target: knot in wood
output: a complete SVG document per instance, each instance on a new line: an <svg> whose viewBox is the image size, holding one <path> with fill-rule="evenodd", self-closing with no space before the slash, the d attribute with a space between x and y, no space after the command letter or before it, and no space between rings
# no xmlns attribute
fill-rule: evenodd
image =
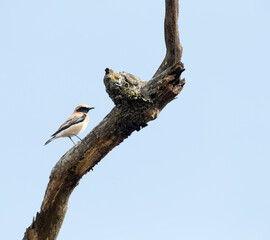
<svg viewBox="0 0 270 240"><path fill-rule="evenodd" d="M106 87L106 91L115 104L116 105L133 103L139 100L145 101L144 100L141 94L141 89L146 83L146 82L135 76L131 74L125 72L115 73L113 69L106 68L105 71L106 73L104 77L104 83Z"/></svg>

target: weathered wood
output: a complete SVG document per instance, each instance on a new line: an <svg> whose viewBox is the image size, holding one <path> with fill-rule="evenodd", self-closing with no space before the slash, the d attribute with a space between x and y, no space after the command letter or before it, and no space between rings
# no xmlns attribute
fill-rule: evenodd
<svg viewBox="0 0 270 240"><path fill-rule="evenodd" d="M181 60L182 54L183 49L181 44L180 43L178 27L179 5L179 0L165 0L166 5L164 27L164 32L166 47L166 55L163 61L154 76L156 76L162 72L168 67L172 66L173 65Z"/></svg>
<svg viewBox="0 0 270 240"><path fill-rule="evenodd" d="M185 66L180 61L182 52L182 48L179 41L177 24L178 16L178 0L166 0L165 35L167 50L166 56L162 64L152 79L147 82L125 72L116 73L111 69L106 68L105 73L104 82L106 90L110 97L114 101L115 106L111 111L82 141L77 144L66 153L62 157L51 171L50 178L40 210L30 227L26 229L23 240L52 240L56 239L64 219L68 204L68 200L73 190L78 184L83 175L87 173L115 147L125 140L135 130L139 131L143 127L147 126L147 122L156 119L160 111L181 92L186 80L180 78Z"/></svg>

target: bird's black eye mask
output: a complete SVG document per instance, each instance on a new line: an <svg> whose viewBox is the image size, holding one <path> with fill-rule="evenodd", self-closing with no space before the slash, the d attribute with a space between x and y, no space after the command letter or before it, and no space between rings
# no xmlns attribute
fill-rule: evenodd
<svg viewBox="0 0 270 240"><path fill-rule="evenodd" d="M78 112L88 113L88 112L90 109L86 107L81 107L75 111Z"/></svg>

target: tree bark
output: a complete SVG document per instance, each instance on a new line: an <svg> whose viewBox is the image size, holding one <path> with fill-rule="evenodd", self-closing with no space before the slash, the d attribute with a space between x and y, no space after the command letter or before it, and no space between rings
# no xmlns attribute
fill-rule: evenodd
<svg viewBox="0 0 270 240"><path fill-rule="evenodd" d="M133 131L138 130L146 126L148 122L157 118L160 111L181 92L186 81L180 78L181 74L184 70L184 65L180 62L182 54L182 46L180 45L178 29L178 0L166 0L165 29L165 39L167 51L164 60L152 79L147 82L125 72L116 73L111 69L106 68L105 73L104 82L106 90L110 97L114 101L115 106L111 111L82 141L77 144L61 157L54 167L51 172L49 181L41 207L31 225L27 228L23 240L52 240L56 239L64 219L68 204L69 197L74 189L78 184L83 175L87 173L115 147L125 140Z"/></svg>

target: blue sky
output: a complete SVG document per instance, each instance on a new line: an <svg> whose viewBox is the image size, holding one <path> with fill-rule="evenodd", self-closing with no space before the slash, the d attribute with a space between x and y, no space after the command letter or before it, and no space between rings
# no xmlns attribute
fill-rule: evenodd
<svg viewBox="0 0 270 240"><path fill-rule="evenodd" d="M180 18L179 25L181 42L184 48L183 60L186 70L183 75L186 79L186 85L179 97L164 109L157 120L150 122L148 127L135 133L106 156L93 171L84 176L70 198L68 211L59 235L58 239L135 240L139 239L232 240L270 240L270 196L269 192L270 144L270 82L269 70L270 42L270 2L265 0L231 1L184 1L180 0ZM96 107L90 114L90 122L82 137L101 121L113 106L103 84L104 69L108 67L118 71L126 71L147 80L151 78L164 58L165 48L163 32L164 10L164 0L110 1L37 1L1 0L0 5L0 78L1 82L0 95L2 136L1 145L1 175L0 222L3 239L21 239L41 205L51 169L60 158L73 145L69 139L59 139L44 147L44 143L79 103Z"/></svg>

